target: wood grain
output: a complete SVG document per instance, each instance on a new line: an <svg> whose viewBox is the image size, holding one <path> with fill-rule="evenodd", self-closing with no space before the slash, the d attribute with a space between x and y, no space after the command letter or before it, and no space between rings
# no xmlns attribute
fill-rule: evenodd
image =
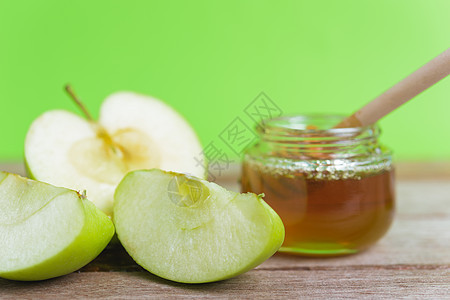
<svg viewBox="0 0 450 300"><path fill-rule="evenodd" d="M0 298L10 299L61 298L101 298L124 299L151 298L155 299L188 298L228 298L250 299L261 298L278 299L309 298L328 299L332 298L379 299L407 298L424 299L450 299L450 179L444 176L430 177L406 176L397 183L397 213L394 223L387 235L372 248L360 254L328 259L307 258L279 253L251 271L232 279L217 283L197 285L187 285L175 283L159 278L147 272L137 265L133 261L120 246L110 246L95 260L79 271L66 276L46 281L29 283L0 280ZM225 176L219 179L221 183L233 189L239 189L234 176ZM21 171L19 165L3 166Z"/></svg>
<svg viewBox="0 0 450 300"><path fill-rule="evenodd" d="M147 273L141 272L119 273L121 272L103 273L93 272L73 274L47 281L27 284L21 283L5 283L0 291L0 295L6 299L26 298L30 299L39 297L52 299L61 298L81 299L90 298L126 299L149 298L153 299L194 298L215 298L228 299L232 298L247 299L270 299L321 298L325 299L336 298L347 298L397 299L407 297L417 299L431 298L442 299L448 297L449 269L390 269L376 268L353 270L344 270L337 268L330 270L254 270L235 278L226 281L208 284L194 285L186 285L169 282Z"/></svg>

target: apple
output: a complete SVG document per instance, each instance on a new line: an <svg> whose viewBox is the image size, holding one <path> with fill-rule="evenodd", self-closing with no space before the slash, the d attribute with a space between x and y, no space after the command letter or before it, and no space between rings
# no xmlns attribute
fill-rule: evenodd
<svg viewBox="0 0 450 300"><path fill-rule="evenodd" d="M0 172L0 276L7 279L27 281L36 280L42 280L68 274L84 266L96 257L106 246L114 234L114 226L111 220L92 203L77 192L24 178L17 175L4 172Z"/></svg>
<svg viewBox="0 0 450 300"><path fill-rule="evenodd" d="M44 113L33 122L27 134L25 142L25 156L27 168L31 178L76 190L86 189L91 200L108 215L112 215L114 191L117 185L126 173L133 170L155 168L192 174L201 177L205 176L205 166L201 163L203 159L201 145L194 131L181 115L169 106L154 98L130 92L120 92L110 95L102 104L98 123L94 121L68 85L67 90L86 115L86 120L75 114L64 110L53 110Z"/></svg>
<svg viewBox="0 0 450 300"><path fill-rule="evenodd" d="M126 250L135 261L144 268L154 274L169 280L186 283L201 283L222 280L238 275L255 267L274 254L280 247L284 239L284 226L279 216L263 201L262 196L251 193L240 194L229 191L218 185L195 177L173 172L167 172L157 169L135 171L128 173L117 187L114 204L114 221L118 238Z"/></svg>

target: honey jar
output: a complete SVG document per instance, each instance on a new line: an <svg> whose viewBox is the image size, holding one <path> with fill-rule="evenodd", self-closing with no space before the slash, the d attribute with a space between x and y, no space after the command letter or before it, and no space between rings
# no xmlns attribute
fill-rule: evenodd
<svg viewBox="0 0 450 300"><path fill-rule="evenodd" d="M265 193L264 199L280 216L285 226L286 236L280 251L310 256L332 256L356 253L365 249L372 245L386 233L393 220L395 195L394 190L394 171L391 159L391 151L379 143L380 128L376 125L353 128L332 128L344 118L336 115L301 115L297 116L284 116L261 122L257 128L259 141L245 151L241 181L243 192Z"/></svg>

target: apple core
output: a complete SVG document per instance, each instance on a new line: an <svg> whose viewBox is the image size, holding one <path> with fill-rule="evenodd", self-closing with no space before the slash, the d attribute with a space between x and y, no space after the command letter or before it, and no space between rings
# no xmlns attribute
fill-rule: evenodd
<svg viewBox="0 0 450 300"><path fill-rule="evenodd" d="M147 169L158 167L160 160L160 154L158 149L148 136L144 133L136 129L125 128L116 131L113 134L103 133L104 130L98 132L96 136L86 138L73 144L69 151L69 157L70 161L80 173L87 177L102 182L115 185L119 183L123 176L130 171L138 169Z"/></svg>
<svg viewBox="0 0 450 300"><path fill-rule="evenodd" d="M210 196L209 190L204 184L197 180L193 180L185 176L175 175L170 181L168 185L168 194L171 201L175 204L182 207L192 207L197 206L206 199Z"/></svg>

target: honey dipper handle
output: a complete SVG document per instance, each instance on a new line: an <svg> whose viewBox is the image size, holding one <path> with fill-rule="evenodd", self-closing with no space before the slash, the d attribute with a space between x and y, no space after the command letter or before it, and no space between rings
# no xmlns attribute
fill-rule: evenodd
<svg viewBox="0 0 450 300"><path fill-rule="evenodd" d="M352 115L339 123L334 128L356 127L369 125L374 123L384 116L436 83L450 74L450 47L448 49L395 85L357 111Z"/></svg>

